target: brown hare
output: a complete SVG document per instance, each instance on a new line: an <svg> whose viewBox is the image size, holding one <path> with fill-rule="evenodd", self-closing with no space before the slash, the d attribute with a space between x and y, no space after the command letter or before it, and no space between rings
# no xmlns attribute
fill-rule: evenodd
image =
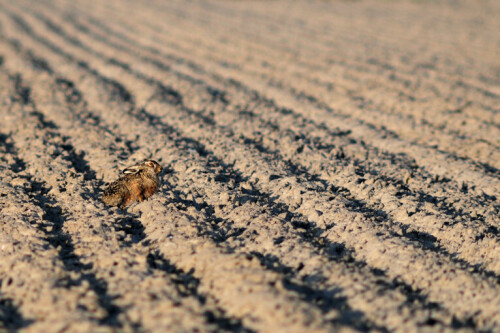
<svg viewBox="0 0 500 333"><path fill-rule="evenodd" d="M144 160L144 161L136 165L128 167L122 171L124 175L117 180L111 183L104 191L102 199L105 204L112 206L120 206L120 208L124 208L134 202L137 201L141 202L150 197L158 190L159 184L158 174L163 170L159 163L153 160Z"/></svg>

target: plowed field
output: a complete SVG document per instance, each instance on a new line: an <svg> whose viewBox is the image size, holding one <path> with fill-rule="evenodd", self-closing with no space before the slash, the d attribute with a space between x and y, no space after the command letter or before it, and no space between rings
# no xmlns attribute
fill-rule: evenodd
<svg viewBox="0 0 500 333"><path fill-rule="evenodd" d="M159 1L0 0L0 331L59 332L181 332L484 331L500 331L500 1ZM106 184L118 178L122 169L148 157L165 166L158 194L125 210L105 206L99 198Z"/></svg>

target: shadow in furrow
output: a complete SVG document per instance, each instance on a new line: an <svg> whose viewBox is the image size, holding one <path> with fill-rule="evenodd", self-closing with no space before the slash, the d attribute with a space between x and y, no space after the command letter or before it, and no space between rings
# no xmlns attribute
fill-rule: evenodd
<svg viewBox="0 0 500 333"><path fill-rule="evenodd" d="M17 157L15 147L11 140L10 136L0 133L0 145L2 145L7 153L13 158L14 162L14 163L10 165L12 171L16 172L16 173L20 172L26 168L26 166L25 162Z"/></svg>
<svg viewBox="0 0 500 333"><path fill-rule="evenodd" d="M25 328L32 324L35 320L24 318L22 314L20 313L19 308L15 305L11 299L0 296L0 331L12 332L16 332L21 329Z"/></svg>
<svg viewBox="0 0 500 333"><path fill-rule="evenodd" d="M126 247L130 247L134 244L139 243L144 240L147 236L145 232L145 228L142 223L138 220L136 216L120 216L113 224L114 230L118 232L122 232L125 234L118 234L118 238L121 242L120 245Z"/></svg>
<svg viewBox="0 0 500 333"><path fill-rule="evenodd" d="M358 331L369 332L367 331L389 332L387 328L374 324L365 317L364 313L358 310L353 310L349 305L347 301L347 297L341 296L343 290L337 287L320 289L308 286L302 282L297 281L295 277L295 271L301 269L301 267L295 268L289 267L281 263L278 257L268 254L266 255L253 251L247 255L257 258L263 266L270 270L277 272L285 276L282 280L283 285L285 289L295 292L305 301L314 305L324 313L336 310L340 313L340 318L333 319L331 323L351 327ZM323 276L318 275L303 277L302 280L308 279L318 281L326 280Z"/></svg>
<svg viewBox="0 0 500 333"><path fill-rule="evenodd" d="M192 296L197 299L200 304L205 305L207 304L207 297L198 290L200 282L193 274L194 270L186 272L176 267L169 260L165 258L157 251L154 251L147 255L147 263L150 270L158 270L166 272L173 283L178 293L182 297ZM218 331L229 331L234 332L249 333L253 331L243 326L243 324L240 319L227 316L224 310L214 305L208 307L212 309L208 309L203 314L207 323L216 325Z"/></svg>

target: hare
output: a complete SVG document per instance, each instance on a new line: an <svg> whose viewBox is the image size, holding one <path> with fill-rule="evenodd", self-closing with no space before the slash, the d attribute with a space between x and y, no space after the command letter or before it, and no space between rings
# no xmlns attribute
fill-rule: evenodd
<svg viewBox="0 0 500 333"><path fill-rule="evenodd" d="M122 209L136 201L142 202L144 200L149 198L158 190L159 184L158 174L163 170L159 163L153 160L144 160L144 161L136 165L128 167L122 171L124 175L117 180L113 182L105 189L101 200L106 204L112 206L120 206Z"/></svg>

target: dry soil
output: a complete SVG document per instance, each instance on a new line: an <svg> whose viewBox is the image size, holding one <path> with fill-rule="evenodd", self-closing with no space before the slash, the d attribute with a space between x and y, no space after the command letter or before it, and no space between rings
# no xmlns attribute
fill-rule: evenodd
<svg viewBox="0 0 500 333"><path fill-rule="evenodd" d="M187 332L478 331L500 331L500 1L141 1L1 0L0 13L0 331L55 332ZM159 193L125 210L104 206L99 197L106 184L117 178L123 168L145 158L157 159L165 168Z"/></svg>

